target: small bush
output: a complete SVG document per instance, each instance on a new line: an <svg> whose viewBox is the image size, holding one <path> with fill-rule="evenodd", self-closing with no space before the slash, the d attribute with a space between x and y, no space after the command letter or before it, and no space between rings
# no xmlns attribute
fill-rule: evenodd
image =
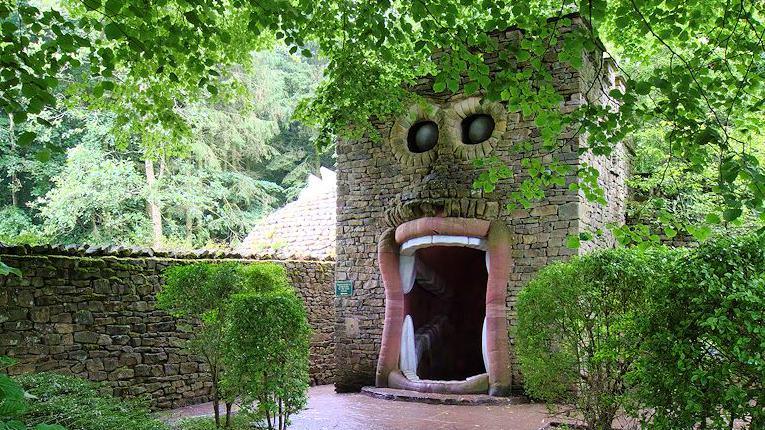
<svg viewBox="0 0 765 430"><path fill-rule="evenodd" d="M20 375L18 381L28 393L34 396L24 416L28 424L33 425L40 423L57 424L70 430L168 430L167 426L150 415L146 402L116 398L101 391L98 385L77 377L48 373Z"/></svg>
<svg viewBox="0 0 765 430"><path fill-rule="evenodd" d="M765 236L751 235L738 238L725 238L702 245L665 276L666 282L656 283L651 295L652 303L643 314L641 330L645 336L641 346L641 356L634 378L639 404L643 409L652 412L644 418L644 427L659 430L702 428L712 430L733 429L733 422L740 419L740 425L753 430L765 429Z"/></svg>
<svg viewBox="0 0 765 430"><path fill-rule="evenodd" d="M281 430L285 428L289 415L303 407L308 383L308 364L309 330L303 305L290 285L284 267L271 263L240 264L236 263L210 264L202 263L169 268L165 273L166 283L158 295L159 306L178 316L200 319L201 326L189 346L208 363L213 385L214 422L216 427L229 427L232 406L236 400L248 411L253 400L259 402L254 410L256 418L265 418L270 429L273 424ZM218 410L220 399L225 401L227 419L221 420Z"/></svg>
<svg viewBox="0 0 765 430"><path fill-rule="evenodd" d="M300 299L290 290L284 289L260 293L247 292L233 296L228 311L232 321L227 327L229 375L241 387L243 396L248 400L245 405L256 403L252 412L257 419L265 419L269 429L283 430L287 428L290 416L305 407L308 384L308 361L310 333L305 310Z"/></svg>
<svg viewBox="0 0 765 430"><path fill-rule="evenodd" d="M674 260L675 254L668 251L641 252L633 250L618 249L597 252L562 263L553 264L543 269L521 292L518 299L518 320L516 338L516 351L527 394L547 402L570 405L580 412L587 427L594 430L608 430L628 395L627 377L636 359L635 345L639 343L639 334L635 329L636 316L649 304L647 283L660 277L662 268Z"/></svg>

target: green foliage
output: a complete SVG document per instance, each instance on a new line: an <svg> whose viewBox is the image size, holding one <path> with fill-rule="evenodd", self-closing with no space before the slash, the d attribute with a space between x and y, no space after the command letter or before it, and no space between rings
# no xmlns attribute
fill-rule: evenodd
<svg viewBox="0 0 765 430"><path fill-rule="evenodd" d="M133 163L124 161L95 145L85 143L69 149L66 163L60 174L53 178L54 187L36 203L40 210L40 216L44 221L45 234L57 242L81 242L87 237L94 244L105 244L114 243L135 244L145 242L149 232L149 226L142 214L145 209L143 182Z"/></svg>
<svg viewBox="0 0 765 430"><path fill-rule="evenodd" d="M58 430L65 428L69 430L168 430L166 425L151 417L146 402L140 400L120 399L104 393L98 385L77 377L48 373L22 375L17 379L32 399L23 418L31 425L39 425L46 422L55 424Z"/></svg>
<svg viewBox="0 0 765 430"><path fill-rule="evenodd" d="M217 430L214 418L210 417L195 417L182 419L172 425L172 430ZM254 428L251 419L245 414L236 414L231 417L230 424L228 428L232 430L249 430Z"/></svg>
<svg viewBox="0 0 765 430"><path fill-rule="evenodd" d="M305 407L308 384L308 358L310 335L306 312L301 301L292 290L282 288L275 290L260 290L234 295L229 303L230 323L226 329L228 362L230 367L229 378L233 377L241 387L241 393L245 399L257 401L251 412L259 419L265 418L269 429L287 429L290 416Z"/></svg>
<svg viewBox="0 0 765 430"><path fill-rule="evenodd" d="M259 217L297 195L309 173L334 163L330 156L319 152L314 145L315 132L291 118L298 100L314 91L323 63L290 55L283 47L271 51L251 54L252 67L231 67L231 72L241 88L225 100L199 100L178 108L178 115L189 127L191 134L178 136L171 145L162 133L124 133L119 124L119 116L106 107L86 106L82 99L72 99L72 94L92 87L95 83L77 69L66 69L65 76L55 94L59 103L42 111L38 116L45 119L49 125L30 122L17 123L0 115L0 174L6 179L0 192L0 208L7 205L35 225L31 232L11 237L6 241L16 243L37 243L41 242L137 245L160 244L172 248L212 247L223 244L235 246L249 231ZM146 202L156 203L161 215L161 238L155 238ZM150 185L146 176L146 158L151 161L156 180ZM27 133L35 133L34 141L22 142L21 137ZM92 186L102 178L105 186ZM129 191L124 194L114 192L123 188Z"/></svg>
<svg viewBox="0 0 765 430"><path fill-rule="evenodd" d="M0 208L0 243L15 244L19 243L34 244L38 244L44 241L44 239L39 231L39 227L35 225L30 217L22 210L15 207L9 206L4 208Z"/></svg>
<svg viewBox="0 0 765 430"><path fill-rule="evenodd" d="M633 377L638 390L639 407L649 412L644 427L658 430L696 427L699 423L705 423L703 428L719 430L731 428L733 421L739 419L748 422L746 428L754 429L765 428L765 358L763 352L765 345L765 236L749 235L744 237L719 239L701 246L668 273L664 282L656 283L652 293L651 305L642 312L640 329L644 334L639 363Z"/></svg>
<svg viewBox="0 0 765 430"><path fill-rule="evenodd" d="M635 320L649 301L648 284L662 275L662 268L673 261L675 253L660 251L645 252L619 249L597 252L562 263L556 263L546 267L521 291L518 300L518 321L516 337L516 350L527 393L550 403L559 403L573 406L581 413L588 428L594 430L610 429L615 415L625 403L628 392L627 375L632 370L636 358L634 345L640 341L640 335L634 328Z"/></svg>
<svg viewBox="0 0 765 430"><path fill-rule="evenodd" d="M765 238L759 233L713 240L694 250L671 250L661 248L644 251L636 248L602 251L546 267L520 292L518 304L517 353L527 392L546 401L572 405L581 413L589 429L607 429L617 410L625 410L640 420L645 429L729 429L738 421L737 428L758 429L765 423L763 415L765 362L762 353L765 342Z"/></svg>
<svg viewBox="0 0 765 430"><path fill-rule="evenodd" d="M25 430L29 429L38 430L67 430L58 424L51 425L43 423L34 424L34 419L31 425L25 424L30 409L28 399L30 396L19 383L9 376L4 373L0 373L0 429L5 430ZM0 356L0 370L4 369L15 364L14 360L5 356Z"/></svg>
<svg viewBox="0 0 765 430"><path fill-rule="evenodd" d="M412 100L405 88L425 75L433 76L435 92L481 93L534 121L545 155L523 153L523 179L513 201L526 206L544 197L546 189L562 183L565 163L547 155L562 144L561 134L573 128L589 137L586 152L609 156L616 144L641 128L658 127L667 143L662 161L688 172L717 171L709 191L716 197L708 213L730 223L748 214L762 222L765 202L765 172L752 143L761 142L765 71L762 55L765 7L761 1L692 0L681 3L655 0L625 0L568 2L548 0L518 1L310 2L269 3L168 1L160 7L144 7L134 2L91 0L54 5L50 10L24 0L12 0L0 8L4 40L0 53L5 68L0 80L0 107L19 124L35 120L45 124L44 108L56 105L56 94L65 74L75 70L78 78L66 97L113 113L119 143L138 138L151 160L183 153L195 126L180 107L224 102L241 90L234 63L246 67L258 62L249 54L256 49L282 42L291 54L327 58L325 78L313 96L301 103L299 113L304 122L319 129L319 142L328 143L333 136L357 137L374 131L369 119L390 117ZM620 110L589 103L570 116L560 113L561 100L544 59L556 59L580 70L584 52L605 47L629 79L626 93L601 87L603 82L589 82L591 89L602 90L611 105L621 104ZM497 46L486 33L516 26L524 31L511 57L498 57L500 73L491 77L483 54L495 52ZM596 169L584 165L571 187L596 202L603 202ZM705 215L698 225L686 221L681 213L668 229L702 233L711 224ZM563 33L560 29L569 24L568 12L578 12L589 22L578 31ZM251 137L253 128L232 125L219 129ZM18 144L34 142L37 130L19 131ZM505 176L498 170L489 178L499 180ZM606 67L601 58L595 59L597 69ZM50 148L41 148L41 157L50 156Z"/></svg>
<svg viewBox="0 0 765 430"><path fill-rule="evenodd" d="M307 336L305 356L295 349L304 346L300 342L308 327L302 303L290 285L283 267L273 263L242 264L238 263L199 263L172 267L165 271L165 284L157 296L158 307L181 317L198 318L201 324L190 344L192 350L203 357L208 365L213 385L213 398L216 426L222 424L217 412L220 399L224 399L228 410L237 399L245 405L257 399L259 418L275 413L272 407L274 399L282 399L285 408L281 410L285 417L302 406L307 386ZM253 325L249 328L255 331L244 334L234 329L246 323ZM250 302L259 308L250 308L246 316L243 302ZM276 353L271 349L285 347L283 353ZM273 313L289 319L280 321ZM270 369L266 378L264 368L256 366L264 366ZM267 348L257 342L266 342L271 346ZM259 354L266 354L270 361L261 361L265 356Z"/></svg>
<svg viewBox="0 0 765 430"><path fill-rule="evenodd" d="M236 398L238 393L232 390L224 391L220 383L225 371L224 360L225 356L223 331L226 323L226 303L230 296L242 289L242 265L234 262L220 264L200 263L170 267L164 272L165 284L157 296L158 308L166 310L176 316L197 319L201 325L188 347L203 358L208 366L212 382L213 407L216 425L220 423L218 412L220 399L224 397L230 405Z"/></svg>

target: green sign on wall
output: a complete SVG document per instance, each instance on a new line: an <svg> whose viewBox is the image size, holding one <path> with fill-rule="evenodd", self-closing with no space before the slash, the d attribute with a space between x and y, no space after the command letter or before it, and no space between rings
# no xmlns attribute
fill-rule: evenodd
<svg viewBox="0 0 765 430"><path fill-rule="evenodd" d="M348 297L353 295L353 288L352 281L348 280L339 280L335 282L335 295L339 297Z"/></svg>

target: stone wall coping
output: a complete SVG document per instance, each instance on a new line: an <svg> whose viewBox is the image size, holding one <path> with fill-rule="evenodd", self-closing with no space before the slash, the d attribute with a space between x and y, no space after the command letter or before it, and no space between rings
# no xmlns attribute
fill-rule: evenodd
<svg viewBox="0 0 765 430"><path fill-rule="evenodd" d="M114 245L106 246L96 246L83 244L63 245L11 245L0 243L0 255L15 256L60 256L83 257L102 257L107 256L123 258L157 258L191 260L208 260L225 259L252 261L307 261L323 263L334 263L334 257L317 258L308 256L280 256L268 254L245 255L228 250L213 249L179 250L160 250L144 247L131 247Z"/></svg>

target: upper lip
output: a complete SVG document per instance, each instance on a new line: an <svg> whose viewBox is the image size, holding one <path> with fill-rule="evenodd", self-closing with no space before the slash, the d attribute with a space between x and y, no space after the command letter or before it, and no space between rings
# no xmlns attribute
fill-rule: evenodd
<svg viewBox="0 0 765 430"><path fill-rule="evenodd" d="M397 227L407 222L421 218L434 217L469 218L490 220L499 217L500 207L499 202L480 198L461 197L463 198L439 198L417 199L405 201L388 208L385 212L385 220L388 226Z"/></svg>

